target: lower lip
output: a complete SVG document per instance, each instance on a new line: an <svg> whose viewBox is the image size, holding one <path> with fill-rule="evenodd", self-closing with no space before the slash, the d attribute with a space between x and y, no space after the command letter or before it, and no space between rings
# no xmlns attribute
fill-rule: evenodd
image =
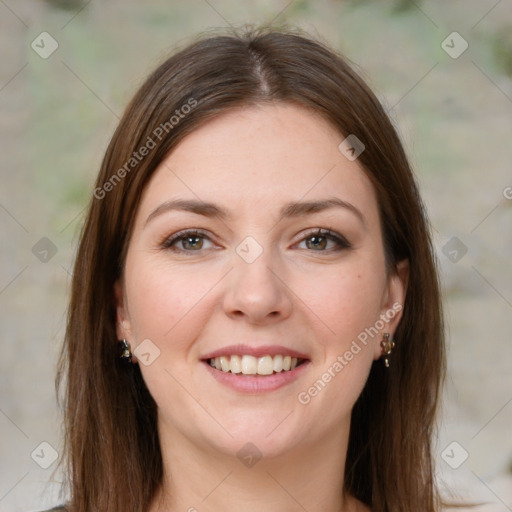
<svg viewBox="0 0 512 512"><path fill-rule="evenodd" d="M203 363L209 373L218 381L222 384L239 392L255 394L274 391L291 383L299 377L304 371L311 361L306 361L293 370L285 371L266 376L235 374L218 370L211 366L208 361L203 361Z"/></svg>

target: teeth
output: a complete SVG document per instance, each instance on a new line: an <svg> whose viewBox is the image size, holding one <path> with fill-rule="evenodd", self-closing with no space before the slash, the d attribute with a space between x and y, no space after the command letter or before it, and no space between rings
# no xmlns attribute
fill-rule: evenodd
<svg viewBox="0 0 512 512"><path fill-rule="evenodd" d="M229 364L230 364L230 369L231 373L237 374L242 372L241 364L241 360L239 356L235 355L231 356Z"/></svg>
<svg viewBox="0 0 512 512"><path fill-rule="evenodd" d="M275 355L273 359L273 370L276 372L281 372L283 369L283 356L281 355Z"/></svg>
<svg viewBox="0 0 512 512"><path fill-rule="evenodd" d="M255 357L248 355L244 355L243 354L241 363L242 369L242 373L246 375L252 375L257 373L257 361Z"/></svg>
<svg viewBox="0 0 512 512"><path fill-rule="evenodd" d="M273 361L271 356L267 355L259 358L258 361L257 373L260 375L269 375L273 373Z"/></svg>
<svg viewBox="0 0 512 512"><path fill-rule="evenodd" d="M228 358L224 356L220 356L222 357L218 358L220 361L222 371L227 372L230 370L230 363Z"/></svg>
<svg viewBox="0 0 512 512"><path fill-rule="evenodd" d="M231 356L222 356L210 359L209 364L213 367L224 372L230 372L236 374L241 373L245 375L269 375L283 371L289 371L295 369L298 364L298 358L289 356L277 355L273 356L267 355L257 358L250 355L237 356L239 355L233 355Z"/></svg>

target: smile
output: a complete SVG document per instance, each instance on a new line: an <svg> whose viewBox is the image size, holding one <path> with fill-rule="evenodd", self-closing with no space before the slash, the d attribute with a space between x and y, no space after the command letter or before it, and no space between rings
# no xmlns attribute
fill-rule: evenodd
<svg viewBox="0 0 512 512"><path fill-rule="evenodd" d="M269 376L278 373L291 371L305 362L305 359L279 354L272 356L267 354L261 357L257 357L250 355L228 355L211 358L208 361L211 367L215 368L220 371L227 373L247 375Z"/></svg>

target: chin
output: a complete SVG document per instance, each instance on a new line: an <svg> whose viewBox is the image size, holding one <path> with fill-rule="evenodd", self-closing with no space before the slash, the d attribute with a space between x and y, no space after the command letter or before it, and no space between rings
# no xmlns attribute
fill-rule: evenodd
<svg viewBox="0 0 512 512"><path fill-rule="evenodd" d="M259 413L239 418L232 418L231 421L225 423L226 430L232 435L230 436L225 432L220 436L211 437L211 431L203 434L204 442L210 445L215 450L229 457L235 457L242 459L247 456L269 459L291 454L300 447L302 437L300 429L294 427L292 418L294 414L282 414L278 415L273 411L266 414Z"/></svg>

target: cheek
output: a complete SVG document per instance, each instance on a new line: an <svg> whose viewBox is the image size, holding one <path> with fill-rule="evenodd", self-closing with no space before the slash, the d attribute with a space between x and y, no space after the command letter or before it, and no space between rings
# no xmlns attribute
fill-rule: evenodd
<svg viewBox="0 0 512 512"><path fill-rule="evenodd" d="M340 350L363 331L373 325L379 317L382 300L385 287L385 274L378 264L366 264L362 261L354 261L335 270L329 268L321 278L302 277L304 284L301 288L305 291L301 296L304 302L313 312L317 313L325 328L326 333L325 342L325 349Z"/></svg>
<svg viewBox="0 0 512 512"><path fill-rule="evenodd" d="M326 429L335 427L343 417L349 413L364 387L373 362L375 344L381 339L372 329L379 318L381 301L385 279L378 265L370 265L354 264L346 267L337 277L331 273L329 277L322 280L323 286L312 289L304 302L316 313L318 311L321 322L316 322L323 333L318 332L316 337L321 354L312 373L312 378L298 396L298 402L314 415L321 415Z"/></svg>
<svg viewBox="0 0 512 512"><path fill-rule="evenodd" d="M201 303L214 286L215 280L211 272L208 276L177 267L171 268L164 263L152 261L148 257L147 261L136 261L130 270L127 264L127 275L126 282L129 301L129 310L133 334L137 343L143 339L148 338L160 346L168 345L171 340L174 351L180 348L180 339L190 339L195 325L200 326L202 323L193 318L201 314Z"/></svg>

